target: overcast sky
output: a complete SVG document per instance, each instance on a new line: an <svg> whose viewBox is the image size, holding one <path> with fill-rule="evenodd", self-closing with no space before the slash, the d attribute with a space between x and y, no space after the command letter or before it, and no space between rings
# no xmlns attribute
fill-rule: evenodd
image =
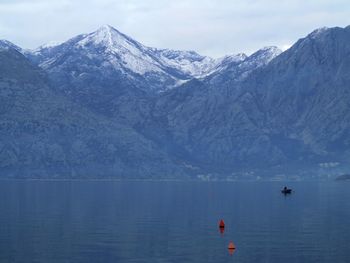
<svg viewBox="0 0 350 263"><path fill-rule="evenodd" d="M108 24L146 45L154 47L188 50L194 50L202 54L217 57L229 54L244 52L248 54L264 46L276 45L282 48L286 48L302 37L319 27L346 26L350 24L350 0L218 0L214 1L202 0L70 0L0 0L0 39L7 39L24 48L35 48L42 44L53 41L64 41L78 34L92 32L104 24Z"/></svg>

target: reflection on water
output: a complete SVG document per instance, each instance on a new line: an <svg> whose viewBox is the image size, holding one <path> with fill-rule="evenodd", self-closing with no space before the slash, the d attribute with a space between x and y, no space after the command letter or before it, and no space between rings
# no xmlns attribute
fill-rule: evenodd
<svg viewBox="0 0 350 263"><path fill-rule="evenodd" d="M230 257L231 255L232 257L233 253L237 250L234 249L228 249Z"/></svg>
<svg viewBox="0 0 350 263"><path fill-rule="evenodd" d="M280 192L281 186L278 182L266 183L211 183L189 182L88 182L0 181L0 262L230 262L294 262L348 262L350 255L348 247L350 239L350 185L345 182L333 183L295 183L291 186L295 192L285 198ZM230 256L228 245L232 239L237 247ZM225 221L225 229L218 231L218 222L222 217Z"/></svg>

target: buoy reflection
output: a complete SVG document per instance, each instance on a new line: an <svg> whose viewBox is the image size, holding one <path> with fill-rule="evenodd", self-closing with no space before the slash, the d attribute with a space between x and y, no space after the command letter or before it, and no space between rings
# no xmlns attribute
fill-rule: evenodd
<svg viewBox="0 0 350 263"><path fill-rule="evenodd" d="M233 249L228 249L230 257L231 256L235 253L235 251L237 250Z"/></svg>
<svg viewBox="0 0 350 263"><path fill-rule="evenodd" d="M235 251L237 250L233 249L228 249L230 257L231 256L235 253Z"/></svg>

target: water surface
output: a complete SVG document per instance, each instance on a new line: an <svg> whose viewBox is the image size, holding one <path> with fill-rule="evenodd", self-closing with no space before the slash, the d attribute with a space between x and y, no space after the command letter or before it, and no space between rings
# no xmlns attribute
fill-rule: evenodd
<svg viewBox="0 0 350 263"><path fill-rule="evenodd" d="M137 182L55 181L0 181L0 262L252 262L350 262L350 182L301 182L288 184L296 191L292 195L284 197L279 191L284 185L278 182ZM233 255L228 254L227 245L231 239L238 246ZM220 234L217 224L222 217L226 223L225 233Z"/></svg>

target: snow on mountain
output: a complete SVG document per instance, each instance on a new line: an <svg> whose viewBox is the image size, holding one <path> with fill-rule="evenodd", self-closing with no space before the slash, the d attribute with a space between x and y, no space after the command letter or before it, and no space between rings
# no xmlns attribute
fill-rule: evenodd
<svg viewBox="0 0 350 263"><path fill-rule="evenodd" d="M229 57L225 57L214 71L205 78L205 81L209 82L216 85L221 85L228 82L235 81L242 81L250 74L255 70L266 65L273 59L283 52L276 47L266 47L261 49L249 56L244 55L246 54L241 54L234 56Z"/></svg>
<svg viewBox="0 0 350 263"><path fill-rule="evenodd" d="M194 78L199 78L207 74L213 70L217 63L215 59L208 57L200 55L193 51L177 51L166 49L158 50L160 49L154 49L155 52L164 65L175 68Z"/></svg>
<svg viewBox="0 0 350 263"><path fill-rule="evenodd" d="M47 49L55 47L63 43L59 41L51 41L47 43L42 45L38 48L35 50L34 51L40 52L40 50L45 49Z"/></svg>
<svg viewBox="0 0 350 263"><path fill-rule="evenodd" d="M252 54L250 57L254 58L260 65L269 63L270 61L282 53L282 50L275 46L268 46L266 47L265 47Z"/></svg>
<svg viewBox="0 0 350 263"><path fill-rule="evenodd" d="M315 39L321 35L329 29L328 27L322 27L320 28L319 28L310 33L308 37L314 39Z"/></svg>
<svg viewBox="0 0 350 263"><path fill-rule="evenodd" d="M22 52L22 48L21 48L18 46L7 40L2 39L1 41L0 39L0 49L14 49L20 52Z"/></svg>
<svg viewBox="0 0 350 263"><path fill-rule="evenodd" d="M37 63L43 69L56 72L60 71L73 76L77 76L86 75L86 69L94 68L96 72L100 71L102 75L118 73L124 75L130 80L151 87L151 90L159 92L178 86L194 78L202 79L212 74L223 70L231 65L237 65L244 62L248 57L244 54L231 55L216 59L207 56L203 56L193 51L184 51L152 48L144 45L108 25L104 25L94 32L87 34L79 35L61 44L52 44L44 45L26 54L33 61ZM263 65L278 53L277 49L273 49L269 48L269 52L265 52L265 57L261 55L261 61L257 62Z"/></svg>
<svg viewBox="0 0 350 263"><path fill-rule="evenodd" d="M161 71L160 66L152 57L147 54L147 48L111 27L106 24L94 32L89 34L80 35L60 45L52 47L44 46L35 51L39 53L46 52L50 49L54 50L57 49L59 54L71 51L78 51L82 54L86 55L88 59L99 59L102 55L107 65L111 66L118 70L125 72L125 69L141 75L150 72L157 72ZM53 63L58 60L49 58L49 60L42 61L41 66L44 68L48 68Z"/></svg>
<svg viewBox="0 0 350 263"><path fill-rule="evenodd" d="M273 59L282 53L282 49L281 51L278 47L272 46L268 46L270 47L265 47L261 49L254 53L250 56L243 62L238 66L241 68L242 73L240 77L238 79L242 80L243 79L249 75L252 71L258 68L266 65Z"/></svg>
<svg viewBox="0 0 350 263"><path fill-rule="evenodd" d="M182 72L178 69L166 64L159 58L156 50L145 46L118 31L110 26L106 25L94 32L77 36L59 45L51 47L43 46L33 51L27 55L29 57L42 68L50 72L60 72L68 77L74 76L79 82L79 78L88 75L100 76L100 79L108 77L118 76L127 79L146 90L147 89L158 92L165 90L177 85L180 80L184 80L193 78L187 74Z"/></svg>
<svg viewBox="0 0 350 263"><path fill-rule="evenodd" d="M239 65L239 64L244 62L248 57L247 55L243 53L240 53L236 55L227 55L223 57L216 59L215 63L215 67L207 74L202 77L204 77L211 76L209 75L214 74L222 71L233 65Z"/></svg>

